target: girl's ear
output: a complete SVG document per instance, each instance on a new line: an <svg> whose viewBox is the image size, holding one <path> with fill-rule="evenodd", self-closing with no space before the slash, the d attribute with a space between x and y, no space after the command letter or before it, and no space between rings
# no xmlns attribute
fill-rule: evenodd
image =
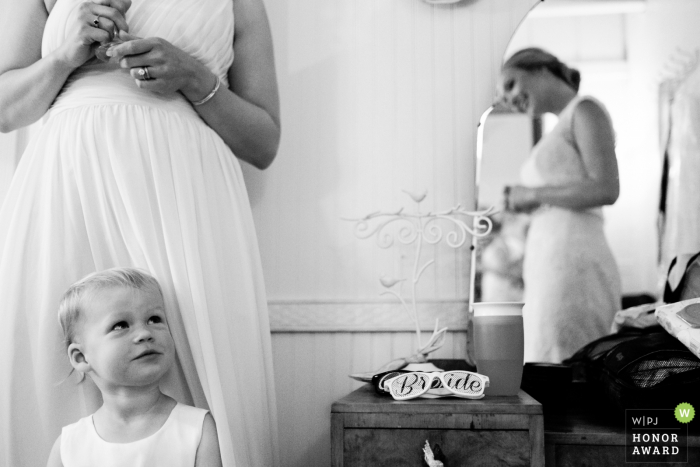
<svg viewBox="0 0 700 467"><path fill-rule="evenodd" d="M82 346L78 343L71 343L67 350L69 360L74 369L79 372L83 373L87 373L90 369L90 365L87 360L82 350Z"/></svg>

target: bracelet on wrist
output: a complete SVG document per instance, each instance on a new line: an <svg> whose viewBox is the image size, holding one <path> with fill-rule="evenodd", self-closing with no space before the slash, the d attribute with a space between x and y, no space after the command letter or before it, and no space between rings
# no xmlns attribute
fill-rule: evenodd
<svg viewBox="0 0 700 467"><path fill-rule="evenodd" d="M221 79L217 76L216 78L216 82L214 87L210 93L200 100L196 101L190 101L192 105L197 106L199 106L207 102L214 97L214 96L220 87L221 83Z"/></svg>

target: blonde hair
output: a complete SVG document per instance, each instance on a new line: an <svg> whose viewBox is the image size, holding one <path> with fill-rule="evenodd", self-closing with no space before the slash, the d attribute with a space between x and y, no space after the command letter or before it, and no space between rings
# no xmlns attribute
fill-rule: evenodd
<svg viewBox="0 0 700 467"><path fill-rule="evenodd" d="M515 53L503 64L502 69L515 68L530 72L544 68L571 87L574 91L578 92L581 79L580 72L576 69L569 67L552 54L540 48L534 47L519 50Z"/></svg>
<svg viewBox="0 0 700 467"><path fill-rule="evenodd" d="M91 273L69 287L61 299L58 311L58 319L63 331L65 348L68 348L74 342L77 324L81 316L87 310L89 300L96 292L115 287L125 287L143 291L150 291L157 292L163 298L162 290L157 280L147 272L140 269L124 267L117 267L109 269Z"/></svg>

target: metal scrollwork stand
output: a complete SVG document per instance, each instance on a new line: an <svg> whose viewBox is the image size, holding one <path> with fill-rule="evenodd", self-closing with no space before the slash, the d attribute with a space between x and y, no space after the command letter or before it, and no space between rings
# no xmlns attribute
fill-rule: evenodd
<svg viewBox="0 0 700 467"><path fill-rule="evenodd" d="M350 376L365 381L369 375L403 368L410 364L424 364L422 368L430 371L431 364L427 364L427 355L444 345L447 327L440 328L437 318L432 336L423 344L417 311L416 288L418 283L426 270L435 260L431 259L421 264L421 260L424 244L437 245L443 241L453 249L461 248L471 236L473 244L475 239L489 234L492 228L492 221L488 216L495 212L494 207L481 211L469 211L458 205L448 210L436 212L421 212L420 203L425 199L427 192L415 193L405 191L416 204L415 212L406 212L404 208L391 212L380 211L371 213L359 219L344 219L355 223L355 236L360 239L375 237L377 245L384 249L389 248L397 242L406 245L415 245L415 254L412 272L410 278L395 278L384 275L379 280L385 289L381 295L391 295L397 298L414 323L418 346L415 353L408 357L395 360L386 364L374 372ZM401 289L395 291L394 286L405 281L410 282L410 306L404 298ZM443 224L448 224L452 229L448 231L443 230ZM472 217L471 226L463 219ZM388 226L396 226L395 230L388 230ZM475 264L472 258L472 269Z"/></svg>

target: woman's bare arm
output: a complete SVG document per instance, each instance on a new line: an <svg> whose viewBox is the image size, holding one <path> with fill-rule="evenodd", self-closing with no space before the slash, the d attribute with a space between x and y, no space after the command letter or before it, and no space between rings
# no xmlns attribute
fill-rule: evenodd
<svg viewBox="0 0 700 467"><path fill-rule="evenodd" d="M42 0L15 1L11 0L0 0L0 43L4 44L0 49L0 131L5 132L11 131L34 122L44 114L62 86L72 69L62 64L59 60L45 60L40 63L42 34L48 14Z"/></svg>
<svg viewBox="0 0 700 467"><path fill-rule="evenodd" d="M584 209L613 204L619 196L619 172L614 147L614 134L607 115L598 105L585 99L576 106L573 121L573 132L587 175L583 181L560 186L545 186L533 188L515 186L510 188L508 207L516 211L529 211L543 204L575 209Z"/></svg>
<svg viewBox="0 0 700 467"><path fill-rule="evenodd" d="M110 2L112 6L106 6L107 0L99 0L79 4L71 14L67 27L70 35L55 51L42 58L41 53L42 36L49 14L42 0L0 0L0 85L0 131L9 132L37 121L49 108L70 74L92 56L91 45L95 42L109 40L110 32L89 25L96 12L123 28L128 28L122 15L130 5L130 0L115 0Z"/></svg>
<svg viewBox="0 0 700 467"><path fill-rule="evenodd" d="M280 138L279 101L270 28L262 0L233 0L235 21L234 52L234 62L228 73L230 89L221 88L205 104L194 106L201 118L221 137L237 157L261 169L268 167L276 156ZM141 38L128 35L121 36L128 41L111 49L112 56L118 60L122 68L128 68L138 87L157 94L181 93L191 102L200 101L214 90L217 77L203 63L163 38L151 37ZM143 79L143 68L148 70L150 79Z"/></svg>
<svg viewBox="0 0 700 467"><path fill-rule="evenodd" d="M234 0L234 8L236 29L234 43L235 60L229 74L230 90L221 90L206 104L196 107L200 115L223 139L232 150L236 156L261 169L268 167L276 156L280 138L280 118L279 99L270 28L262 0ZM214 85L215 79L209 72L209 76L204 75L201 83L185 94L191 100L197 100L207 95Z"/></svg>

